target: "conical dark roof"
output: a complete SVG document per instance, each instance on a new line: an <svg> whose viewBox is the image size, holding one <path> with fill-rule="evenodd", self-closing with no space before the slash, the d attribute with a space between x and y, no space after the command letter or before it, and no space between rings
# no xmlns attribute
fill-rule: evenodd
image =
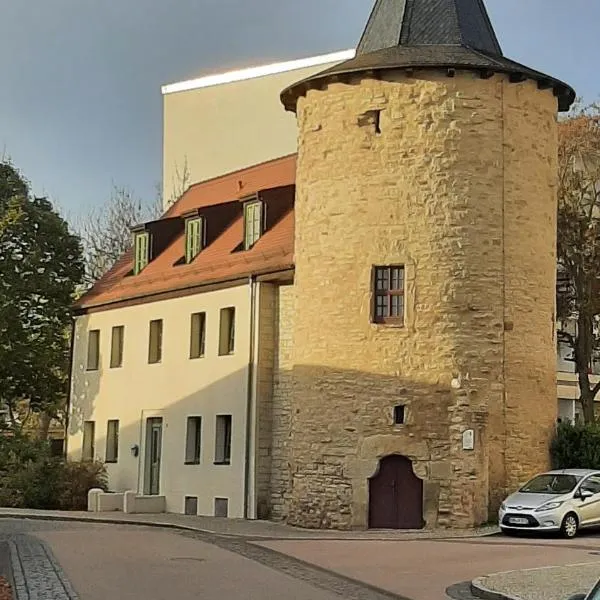
<svg viewBox="0 0 600 600"><path fill-rule="evenodd" d="M514 82L530 79L537 81L541 88L553 88L559 102L559 110L567 111L575 99L575 93L567 84L504 57L486 9L483 0L377 0L358 46L355 58L344 62L290 87L282 93L282 100L287 110L295 110L297 98L312 87L319 87L325 80L361 72L375 72L391 69L447 69L450 76L457 69L480 71L482 77L489 77L495 73L507 73Z"/></svg>

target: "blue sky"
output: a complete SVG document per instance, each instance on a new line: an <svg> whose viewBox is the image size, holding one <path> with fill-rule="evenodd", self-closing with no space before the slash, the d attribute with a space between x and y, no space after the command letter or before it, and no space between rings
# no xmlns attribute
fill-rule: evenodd
<svg viewBox="0 0 600 600"><path fill-rule="evenodd" d="M107 199L113 183L130 187L140 196L151 199L161 176L162 110L160 84L267 61L297 58L355 46L372 6L372 0L141 0L1 0L0 51L2 58L0 93L0 145L32 182L36 192L48 194L73 216ZM600 21L600 2L586 0L487 0L488 9L506 56L568 81L586 101L600 98L600 70L597 64L600 48L597 25Z"/></svg>

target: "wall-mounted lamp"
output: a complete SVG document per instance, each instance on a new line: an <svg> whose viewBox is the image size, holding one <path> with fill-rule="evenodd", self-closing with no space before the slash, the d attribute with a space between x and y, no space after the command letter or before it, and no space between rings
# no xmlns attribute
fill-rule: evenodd
<svg viewBox="0 0 600 600"><path fill-rule="evenodd" d="M131 453L134 457L138 457L139 453L139 446L136 444L131 447Z"/></svg>

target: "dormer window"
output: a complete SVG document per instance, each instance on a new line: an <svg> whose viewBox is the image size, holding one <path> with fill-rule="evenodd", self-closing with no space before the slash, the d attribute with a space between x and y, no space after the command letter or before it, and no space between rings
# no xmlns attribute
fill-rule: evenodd
<svg viewBox="0 0 600 600"><path fill-rule="evenodd" d="M134 234L134 255L135 259L134 264L134 274L138 274L148 265L150 258L150 233L146 231L142 231Z"/></svg>
<svg viewBox="0 0 600 600"><path fill-rule="evenodd" d="M204 236L203 218L200 217L187 219L185 225L185 238L186 242L185 253L186 263L191 263L203 248Z"/></svg>
<svg viewBox="0 0 600 600"><path fill-rule="evenodd" d="M254 200L247 202L244 206L244 249L249 250L256 243L263 233L263 203L259 200Z"/></svg>

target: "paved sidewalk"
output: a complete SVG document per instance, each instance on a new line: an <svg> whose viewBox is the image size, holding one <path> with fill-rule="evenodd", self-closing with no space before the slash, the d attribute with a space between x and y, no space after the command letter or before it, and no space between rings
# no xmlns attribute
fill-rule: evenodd
<svg viewBox="0 0 600 600"><path fill-rule="evenodd" d="M196 531L225 536L264 539L299 539L360 540L403 540L465 538L489 536L498 533L498 528L493 526L485 527L475 530L428 530L424 531L386 530L346 531L312 530L298 528L283 524L267 521L232 519L174 514L125 514L121 512L107 512L103 513L67 511L50 511L0 508L0 518L7 518L117 523L164 527L192 531Z"/></svg>
<svg viewBox="0 0 600 600"><path fill-rule="evenodd" d="M473 581L473 585L482 592L491 591L508 600L565 600L578 593L587 593L600 578L600 562L596 561L588 563L513 571L498 573L479 578Z"/></svg>

